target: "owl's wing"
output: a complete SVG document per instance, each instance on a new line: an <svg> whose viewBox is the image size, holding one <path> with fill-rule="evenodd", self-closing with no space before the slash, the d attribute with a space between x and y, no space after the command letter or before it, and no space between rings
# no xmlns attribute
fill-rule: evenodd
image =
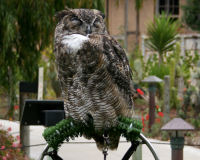
<svg viewBox="0 0 200 160"><path fill-rule="evenodd" d="M108 72L112 75L113 82L114 81L120 90L124 97L128 103L130 108L134 107L133 106L133 92L132 75L132 71L129 65L129 63L126 54L124 50L120 45L114 38L109 35L105 35L104 37L103 35L103 52L106 56L108 61L107 62L107 68Z"/></svg>

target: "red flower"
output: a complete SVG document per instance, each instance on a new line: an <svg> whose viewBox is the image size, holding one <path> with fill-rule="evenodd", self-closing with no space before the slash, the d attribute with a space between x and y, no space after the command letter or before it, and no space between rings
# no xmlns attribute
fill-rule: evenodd
<svg viewBox="0 0 200 160"><path fill-rule="evenodd" d="M5 148L5 146L1 146L1 149L4 150Z"/></svg>
<svg viewBox="0 0 200 160"><path fill-rule="evenodd" d="M4 156L3 155L2 160L6 160L8 159Z"/></svg>
<svg viewBox="0 0 200 160"><path fill-rule="evenodd" d="M161 119L160 121L160 118L156 118L155 121L159 123L160 123Z"/></svg>
<svg viewBox="0 0 200 160"><path fill-rule="evenodd" d="M13 142L12 147L16 148L14 147L18 147L18 144L14 143Z"/></svg>
<svg viewBox="0 0 200 160"><path fill-rule="evenodd" d="M145 120L143 116L142 116L141 120L142 118L142 123L143 127L142 130L144 133L145 124L144 120L145 122Z"/></svg>
<svg viewBox="0 0 200 160"><path fill-rule="evenodd" d="M142 118L142 123L144 121L144 117L142 116L141 120Z"/></svg>
<svg viewBox="0 0 200 160"><path fill-rule="evenodd" d="M141 95L144 95L144 93L141 89L137 88L137 92Z"/></svg>
<svg viewBox="0 0 200 160"><path fill-rule="evenodd" d="M17 140L20 140L20 136L18 134L16 137Z"/></svg>
<svg viewBox="0 0 200 160"><path fill-rule="evenodd" d="M161 118L162 117L164 116L163 112L158 112L158 114Z"/></svg>
<svg viewBox="0 0 200 160"><path fill-rule="evenodd" d="M18 104L17 106L16 104L14 107L14 110L18 110L19 108Z"/></svg>
<svg viewBox="0 0 200 160"><path fill-rule="evenodd" d="M7 130L9 132L12 130L10 126Z"/></svg>
<svg viewBox="0 0 200 160"><path fill-rule="evenodd" d="M161 110L162 109L158 106L160 105L156 105L157 112L160 112Z"/></svg>
<svg viewBox="0 0 200 160"><path fill-rule="evenodd" d="M144 126L142 129L143 133L144 131Z"/></svg>
<svg viewBox="0 0 200 160"><path fill-rule="evenodd" d="M146 115L146 120L149 120L149 114Z"/></svg>

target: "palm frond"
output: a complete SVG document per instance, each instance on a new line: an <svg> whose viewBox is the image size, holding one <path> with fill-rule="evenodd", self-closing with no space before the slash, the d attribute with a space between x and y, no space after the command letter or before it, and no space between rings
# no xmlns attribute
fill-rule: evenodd
<svg viewBox="0 0 200 160"><path fill-rule="evenodd" d="M156 16L153 22L150 23L147 28L147 33L149 38L147 42L147 47L152 50L155 51L156 51L160 54L162 54L165 52L172 50L175 43L176 35L178 34L178 30L179 26L178 22L172 21L168 15L167 17L164 13L160 16Z"/></svg>

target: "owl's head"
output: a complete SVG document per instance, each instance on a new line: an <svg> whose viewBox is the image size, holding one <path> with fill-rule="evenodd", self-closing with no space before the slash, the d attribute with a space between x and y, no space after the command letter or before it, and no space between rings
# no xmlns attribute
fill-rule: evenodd
<svg viewBox="0 0 200 160"><path fill-rule="evenodd" d="M93 9L67 9L57 13L56 16L58 18L59 22L58 24L59 28L59 32L63 33L64 34L77 34L86 35L95 33L99 34L103 34L107 33L104 22L104 14L101 12L97 10Z"/></svg>

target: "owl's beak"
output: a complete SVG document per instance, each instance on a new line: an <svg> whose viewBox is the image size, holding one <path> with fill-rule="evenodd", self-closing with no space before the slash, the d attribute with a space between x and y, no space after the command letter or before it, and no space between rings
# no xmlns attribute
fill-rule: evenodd
<svg viewBox="0 0 200 160"><path fill-rule="evenodd" d="M86 29L86 34L91 34L92 32L91 26L89 24Z"/></svg>

